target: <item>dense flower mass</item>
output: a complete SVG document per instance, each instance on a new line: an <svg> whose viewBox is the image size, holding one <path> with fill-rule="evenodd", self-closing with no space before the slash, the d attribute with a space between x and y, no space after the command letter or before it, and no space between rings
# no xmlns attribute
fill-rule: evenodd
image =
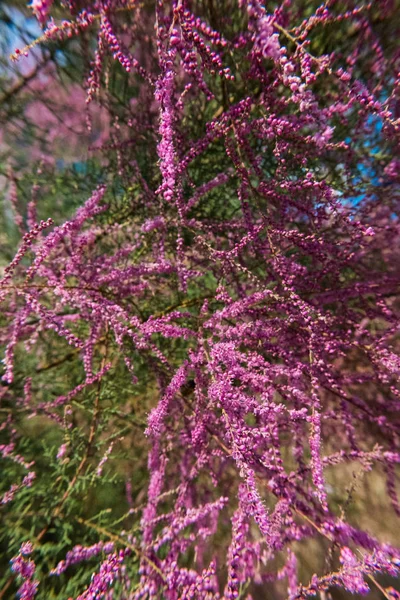
<svg viewBox="0 0 400 600"><path fill-rule="evenodd" d="M400 560L393 524L400 515L398 480L400 453L399 325L400 245L399 143L400 56L394 23L400 18L399 4L391 0L324 2L237 0L92 0L31 3L44 31L40 40L14 52L13 59L22 59L40 43L66 53L58 68L79 73L87 97L71 121L71 139L83 122L94 142L82 151L74 140L75 160L59 169L51 150L42 145L39 164L33 156L33 185L21 195L26 159L8 169L9 203L21 242L2 269L0 288L3 357L0 462L7 467L0 502L13 543L18 542L0 597L15 589L21 598L254 600L272 595L293 600L340 591L351 594L379 593L394 599ZM5 143L19 148L14 127L5 125ZM60 220L58 195L64 190L68 216ZM381 532L376 524L387 517L389 525ZM41 131L59 126L43 120ZM107 124L95 118L106 112Z"/></svg>

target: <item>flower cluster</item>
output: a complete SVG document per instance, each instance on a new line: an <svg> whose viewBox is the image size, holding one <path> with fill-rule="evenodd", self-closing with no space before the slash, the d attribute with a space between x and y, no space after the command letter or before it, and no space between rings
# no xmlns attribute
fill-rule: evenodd
<svg viewBox="0 0 400 600"><path fill-rule="evenodd" d="M49 12L53 3L53 0L32 0L30 6L33 12L38 20L41 24L45 23L48 17Z"/></svg>
<svg viewBox="0 0 400 600"><path fill-rule="evenodd" d="M26 542L21 545L19 554L11 560L11 569L22 581L22 583L18 590L18 597L22 600L33 600L37 592L37 588L39 584L38 580L34 580L35 570L35 563L30 559L25 557L33 552L33 547L30 542Z"/></svg>
<svg viewBox="0 0 400 600"><path fill-rule="evenodd" d="M258 0L216 1L158 0L140 3L117 0L94 0L84 4L70 0L63 7L71 20L58 25L50 20L43 38L54 42L74 36L95 54L83 70L88 112L97 104L108 116L107 137L72 167L92 166L67 189L68 218L54 227L51 219L34 223L51 186L35 187L25 215L15 218L22 240L0 283L4 369L0 398L6 405L0 458L27 467L22 455L29 443L28 423L50 423L56 442L43 456L54 476L46 505L40 492L41 527L32 527L47 562L49 542L59 529L69 548L40 570L50 590L58 590L69 574L78 582L74 592L78 600L94 598L232 600L264 596L269 586L295 600L339 587L347 593L368 594L377 574L399 575L400 556L391 528L355 514L365 500L361 487L371 478L370 492L392 524L400 513L397 478L400 461L399 261L400 257L399 149L399 57L391 24L397 15L395 3L324 2L321 6L295 1L264 4ZM24 580L18 594L27 599L41 593L26 544L12 561L12 570ZM34 493L36 485L48 481L37 466L0 494L0 505L9 511L23 486ZM326 553L317 573L307 568L309 548L317 547ZM15 213L18 204L15 169L10 172L9 200ZM109 496L122 480L126 494L116 508ZM33 3L41 23L47 20L50 3Z"/></svg>

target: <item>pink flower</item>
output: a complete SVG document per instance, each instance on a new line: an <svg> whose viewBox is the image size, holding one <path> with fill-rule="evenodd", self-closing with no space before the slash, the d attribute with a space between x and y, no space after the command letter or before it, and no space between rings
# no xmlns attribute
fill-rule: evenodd
<svg viewBox="0 0 400 600"><path fill-rule="evenodd" d="M32 0L30 6L33 12L38 20L41 24L45 23L48 17L48 14L53 3L53 0Z"/></svg>

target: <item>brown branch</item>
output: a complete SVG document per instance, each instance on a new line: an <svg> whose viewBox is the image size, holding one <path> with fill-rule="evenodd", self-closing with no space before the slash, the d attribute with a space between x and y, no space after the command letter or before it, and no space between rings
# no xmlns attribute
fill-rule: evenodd
<svg viewBox="0 0 400 600"><path fill-rule="evenodd" d="M147 556L143 553L135 546L126 540L121 536L108 531L104 528L95 524L89 522L79 517L76 517L76 520L80 523L88 527L93 529L99 533L107 537L111 540L122 545L131 550L140 558L146 561L158 574L165 582L166 580L165 576L157 565Z"/></svg>
<svg viewBox="0 0 400 600"><path fill-rule="evenodd" d="M4 93L0 100L0 105L4 104L10 100L32 81L38 74L48 63L51 59L46 59L45 61L37 65L31 73L25 76L11 88Z"/></svg>
<svg viewBox="0 0 400 600"><path fill-rule="evenodd" d="M16 577L15 575L11 575L10 577L5 584L3 588L0 592L0 599L3 598L6 593L14 581L15 581Z"/></svg>

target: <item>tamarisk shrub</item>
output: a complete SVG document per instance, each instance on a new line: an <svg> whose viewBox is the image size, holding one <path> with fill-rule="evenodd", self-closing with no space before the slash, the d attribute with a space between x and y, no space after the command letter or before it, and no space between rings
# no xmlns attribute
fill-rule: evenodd
<svg viewBox="0 0 400 600"><path fill-rule="evenodd" d="M13 53L17 60L40 44L82 54L81 85L88 100L75 117L84 116L90 134L95 109L107 114L106 132L89 148L75 148L77 168L60 174L44 152L39 166L34 155L29 165L12 164L9 196L22 237L14 258L5 263L0 288L4 370L1 389L2 531L4 570L0 599L18 593L20 598L206 599L340 597L344 594L382 594L389 599L399 597L394 587L400 564L394 524L400 512L397 490L399 452L399 203L400 59L398 35L399 4L393 0L324 2L237 0L160 0L145 2L122 0L34 2L31 7L44 29L39 40ZM5 140L13 150L12 130L5 124Z"/></svg>

